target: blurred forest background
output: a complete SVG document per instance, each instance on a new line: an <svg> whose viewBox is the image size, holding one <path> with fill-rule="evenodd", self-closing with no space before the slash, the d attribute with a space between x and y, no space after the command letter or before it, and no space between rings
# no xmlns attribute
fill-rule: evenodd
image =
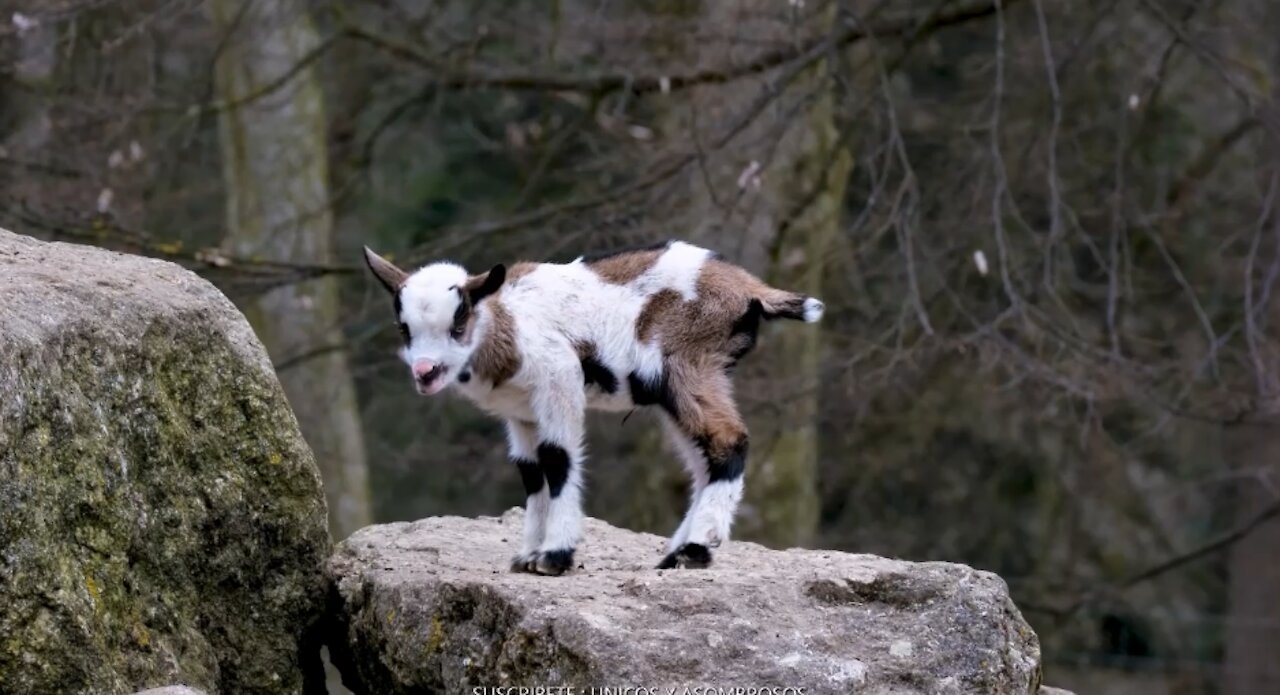
<svg viewBox="0 0 1280 695"><path fill-rule="evenodd" d="M249 316L269 350L326 480L335 537L368 523L443 514L496 514L523 498L498 424L459 400L418 398L399 360L390 303L364 270L358 250L365 243L407 266L447 257L475 269L519 259L568 260L583 252L677 237L712 247L778 285L821 295L830 309L820 330L771 325L737 378L754 445L738 538L970 564L1000 573L1045 643L1048 682L1084 693L1280 693L1280 305L1275 298L1280 256L1280 3L1265 0L363 0L0 0L0 226L45 238L93 244L179 261L219 284ZM588 512L623 526L669 535L684 508L684 476L646 418L596 417L590 437Z"/></svg>

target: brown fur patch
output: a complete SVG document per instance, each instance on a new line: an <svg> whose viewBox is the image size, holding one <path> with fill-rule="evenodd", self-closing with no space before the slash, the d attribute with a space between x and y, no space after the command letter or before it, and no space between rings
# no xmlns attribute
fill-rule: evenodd
<svg viewBox="0 0 1280 695"><path fill-rule="evenodd" d="M714 260L705 266L698 280L697 289L700 296L732 297L735 304L739 297L759 299L767 315L802 318L806 295L772 287L741 267L719 260Z"/></svg>
<svg viewBox="0 0 1280 695"><path fill-rule="evenodd" d="M542 264L538 263L521 261L514 264L507 270L507 278L508 282L518 279L534 271Z"/></svg>
<svg viewBox="0 0 1280 695"><path fill-rule="evenodd" d="M662 290L649 298L637 319L636 334L640 342L659 338L665 354L687 356L715 355L725 367L737 342L732 339L735 325L748 312L752 300L772 289L743 269L723 261L709 260L703 267L696 284L697 298L686 303L675 290Z"/></svg>
<svg viewBox="0 0 1280 695"><path fill-rule="evenodd" d="M477 375L492 382L496 387L512 378L521 368L521 359L516 346L514 321L506 307L501 302L501 287L495 294L484 299L481 305L489 310L492 316L486 336L473 355L470 366ZM541 264L529 262L517 262L507 269L503 288L533 271ZM470 342L477 321L475 309L469 307L466 327L462 342ZM465 290L469 291L482 285L489 272L470 276L464 286Z"/></svg>
<svg viewBox="0 0 1280 695"><path fill-rule="evenodd" d="M683 301L679 292L671 289L664 289L650 296L646 301L637 319L636 326L636 334L639 342L647 342L653 335L661 323L672 323L666 319L677 313Z"/></svg>
<svg viewBox="0 0 1280 695"><path fill-rule="evenodd" d="M649 298L637 319L636 334L640 341L659 340L662 346L673 414L681 430L701 446L711 461L727 461L746 444L747 430L734 401L732 383L727 369L754 341L754 332L749 335L736 332L753 329L750 313L767 311L770 303L794 295L770 287L743 268L713 258L704 265L696 284L697 298L686 302L673 290L660 291ZM753 309L752 301L760 301L760 307ZM753 317L757 327L762 314Z"/></svg>
<svg viewBox="0 0 1280 695"><path fill-rule="evenodd" d="M625 284L634 280L654 266L666 249L627 251L588 262L587 266L599 275L604 281L614 284Z"/></svg>
<svg viewBox="0 0 1280 695"><path fill-rule="evenodd" d="M669 385L675 402L676 418L681 429L692 438L702 441L710 456L726 455L748 432L735 404L731 380L723 369L718 356L706 355L701 357L673 357L667 364Z"/></svg>
<svg viewBox="0 0 1280 695"><path fill-rule="evenodd" d="M487 333L473 355L470 365L477 375L492 382L497 387L511 378L520 370L521 360L516 346L514 321L504 305L496 297L489 300L483 305L491 315Z"/></svg>
<svg viewBox="0 0 1280 695"><path fill-rule="evenodd" d="M801 318L805 296L772 288L743 268L721 260L709 259L702 267L696 282L696 298L686 302L678 292L667 288L648 297L635 323L636 338L642 342L659 341L663 354L665 384L662 404L674 418L679 429L703 451L711 480L733 480L742 474L748 452L748 432L734 399L730 368L754 346L761 320L773 316L793 317L799 306ZM632 279L644 271L634 269L641 263L632 259L628 276Z"/></svg>

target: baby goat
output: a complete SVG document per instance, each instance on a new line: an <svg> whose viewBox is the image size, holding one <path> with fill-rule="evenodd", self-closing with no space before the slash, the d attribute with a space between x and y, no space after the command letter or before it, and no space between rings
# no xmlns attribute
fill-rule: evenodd
<svg viewBox="0 0 1280 695"><path fill-rule="evenodd" d="M637 406L658 406L667 436L692 478L692 502L658 568L705 567L711 563L710 549L725 541L742 494L749 435L734 402L730 373L736 362L754 347L761 319L785 318L817 322L825 307L818 299L772 287L708 250L675 240L650 248L577 259L569 264L521 263L473 275L457 265L440 261L409 274L366 248L367 265L392 295L403 346L399 354L410 367L418 393L431 396L453 385L482 409L506 420L510 457L519 469L527 496L523 549L513 560L512 569L556 576L571 568L580 533L585 410L627 411Z"/></svg>

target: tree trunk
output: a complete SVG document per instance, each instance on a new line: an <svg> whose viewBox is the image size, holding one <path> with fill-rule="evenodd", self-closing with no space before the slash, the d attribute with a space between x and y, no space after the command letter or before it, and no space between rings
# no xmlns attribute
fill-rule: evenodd
<svg viewBox="0 0 1280 695"><path fill-rule="evenodd" d="M215 67L219 98L228 105L219 115L228 219L225 248L235 255L298 263L330 263L334 221L329 206L326 124L321 87L311 67L301 69L278 90L265 89L291 70L318 44L318 36L301 0L209 0L210 11L219 30L226 37ZM335 278L323 277L277 287L245 303L243 308L277 364L291 363L279 372L281 381L321 470L328 500L331 530L338 539L371 522L366 459L355 391L339 324L340 310Z"/></svg>
<svg viewBox="0 0 1280 695"><path fill-rule="evenodd" d="M16 55L12 67L11 78L14 86L0 95L0 160L10 160L27 165L40 162L49 155L45 150L52 133L49 92L58 66L57 29L52 23L40 23L17 30ZM26 199L32 203L39 203L46 199L41 188L27 183L31 177L24 175L19 167L0 166L0 190L17 199ZM19 13L0 13L0 23L9 21L11 15L24 18L16 21L34 21Z"/></svg>
<svg viewBox="0 0 1280 695"><path fill-rule="evenodd" d="M11 101L9 108L15 111L10 117L14 120L14 129L4 137L9 149L27 156L36 155L48 142L51 130L48 109L48 100L42 92L48 88L57 66L57 27L51 23L40 23L18 31L17 46L17 59L12 67L13 80L30 92L17 95Z"/></svg>
<svg viewBox="0 0 1280 695"><path fill-rule="evenodd" d="M823 363L820 325L765 325L756 361L771 381L769 406L753 418L751 482L746 488L743 533L778 547L811 544L817 529L820 502L817 490L818 431ZM769 203L772 254L765 277L772 285L822 298L824 263L838 235L846 183L852 160L837 141L829 89L813 102L797 132L789 134L775 155L774 174L761 185Z"/></svg>
<svg viewBox="0 0 1280 695"><path fill-rule="evenodd" d="M1276 599L1280 581L1280 516L1273 516L1231 546L1228 561L1229 582L1222 692L1226 695L1280 692L1280 600ZM1248 524L1280 499L1280 343L1275 335L1259 334L1254 366L1259 387L1259 421L1236 426L1227 432L1227 458L1241 477L1236 486L1235 509L1237 527ZM1265 163L1261 168L1264 191L1274 177L1280 173L1280 87L1273 85L1271 97L1262 115L1266 124ZM1280 51L1272 55L1273 83L1280 72ZM1273 334L1280 317L1280 311L1271 308L1269 326ZM1280 12L1272 9L1265 13L1271 26L1280 18ZM1273 211L1269 224L1280 227L1280 220Z"/></svg>
<svg viewBox="0 0 1280 695"><path fill-rule="evenodd" d="M1229 555L1228 609L1222 692L1226 695L1239 695L1280 692L1280 603L1277 599L1280 575L1280 517L1272 517L1232 546ZM1280 431L1275 423L1238 425L1228 436L1230 453L1243 477L1237 487L1235 502L1237 524L1242 525L1255 518L1277 499L1273 485L1280 483L1280 472L1275 465L1280 459Z"/></svg>

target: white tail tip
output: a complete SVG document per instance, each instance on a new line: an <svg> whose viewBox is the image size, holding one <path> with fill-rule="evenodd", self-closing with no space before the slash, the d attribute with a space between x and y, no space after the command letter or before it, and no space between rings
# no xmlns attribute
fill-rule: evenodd
<svg viewBox="0 0 1280 695"><path fill-rule="evenodd" d="M805 299L803 306L803 316L805 322L813 323L819 321L823 316L825 309L824 303L814 297L810 297Z"/></svg>

